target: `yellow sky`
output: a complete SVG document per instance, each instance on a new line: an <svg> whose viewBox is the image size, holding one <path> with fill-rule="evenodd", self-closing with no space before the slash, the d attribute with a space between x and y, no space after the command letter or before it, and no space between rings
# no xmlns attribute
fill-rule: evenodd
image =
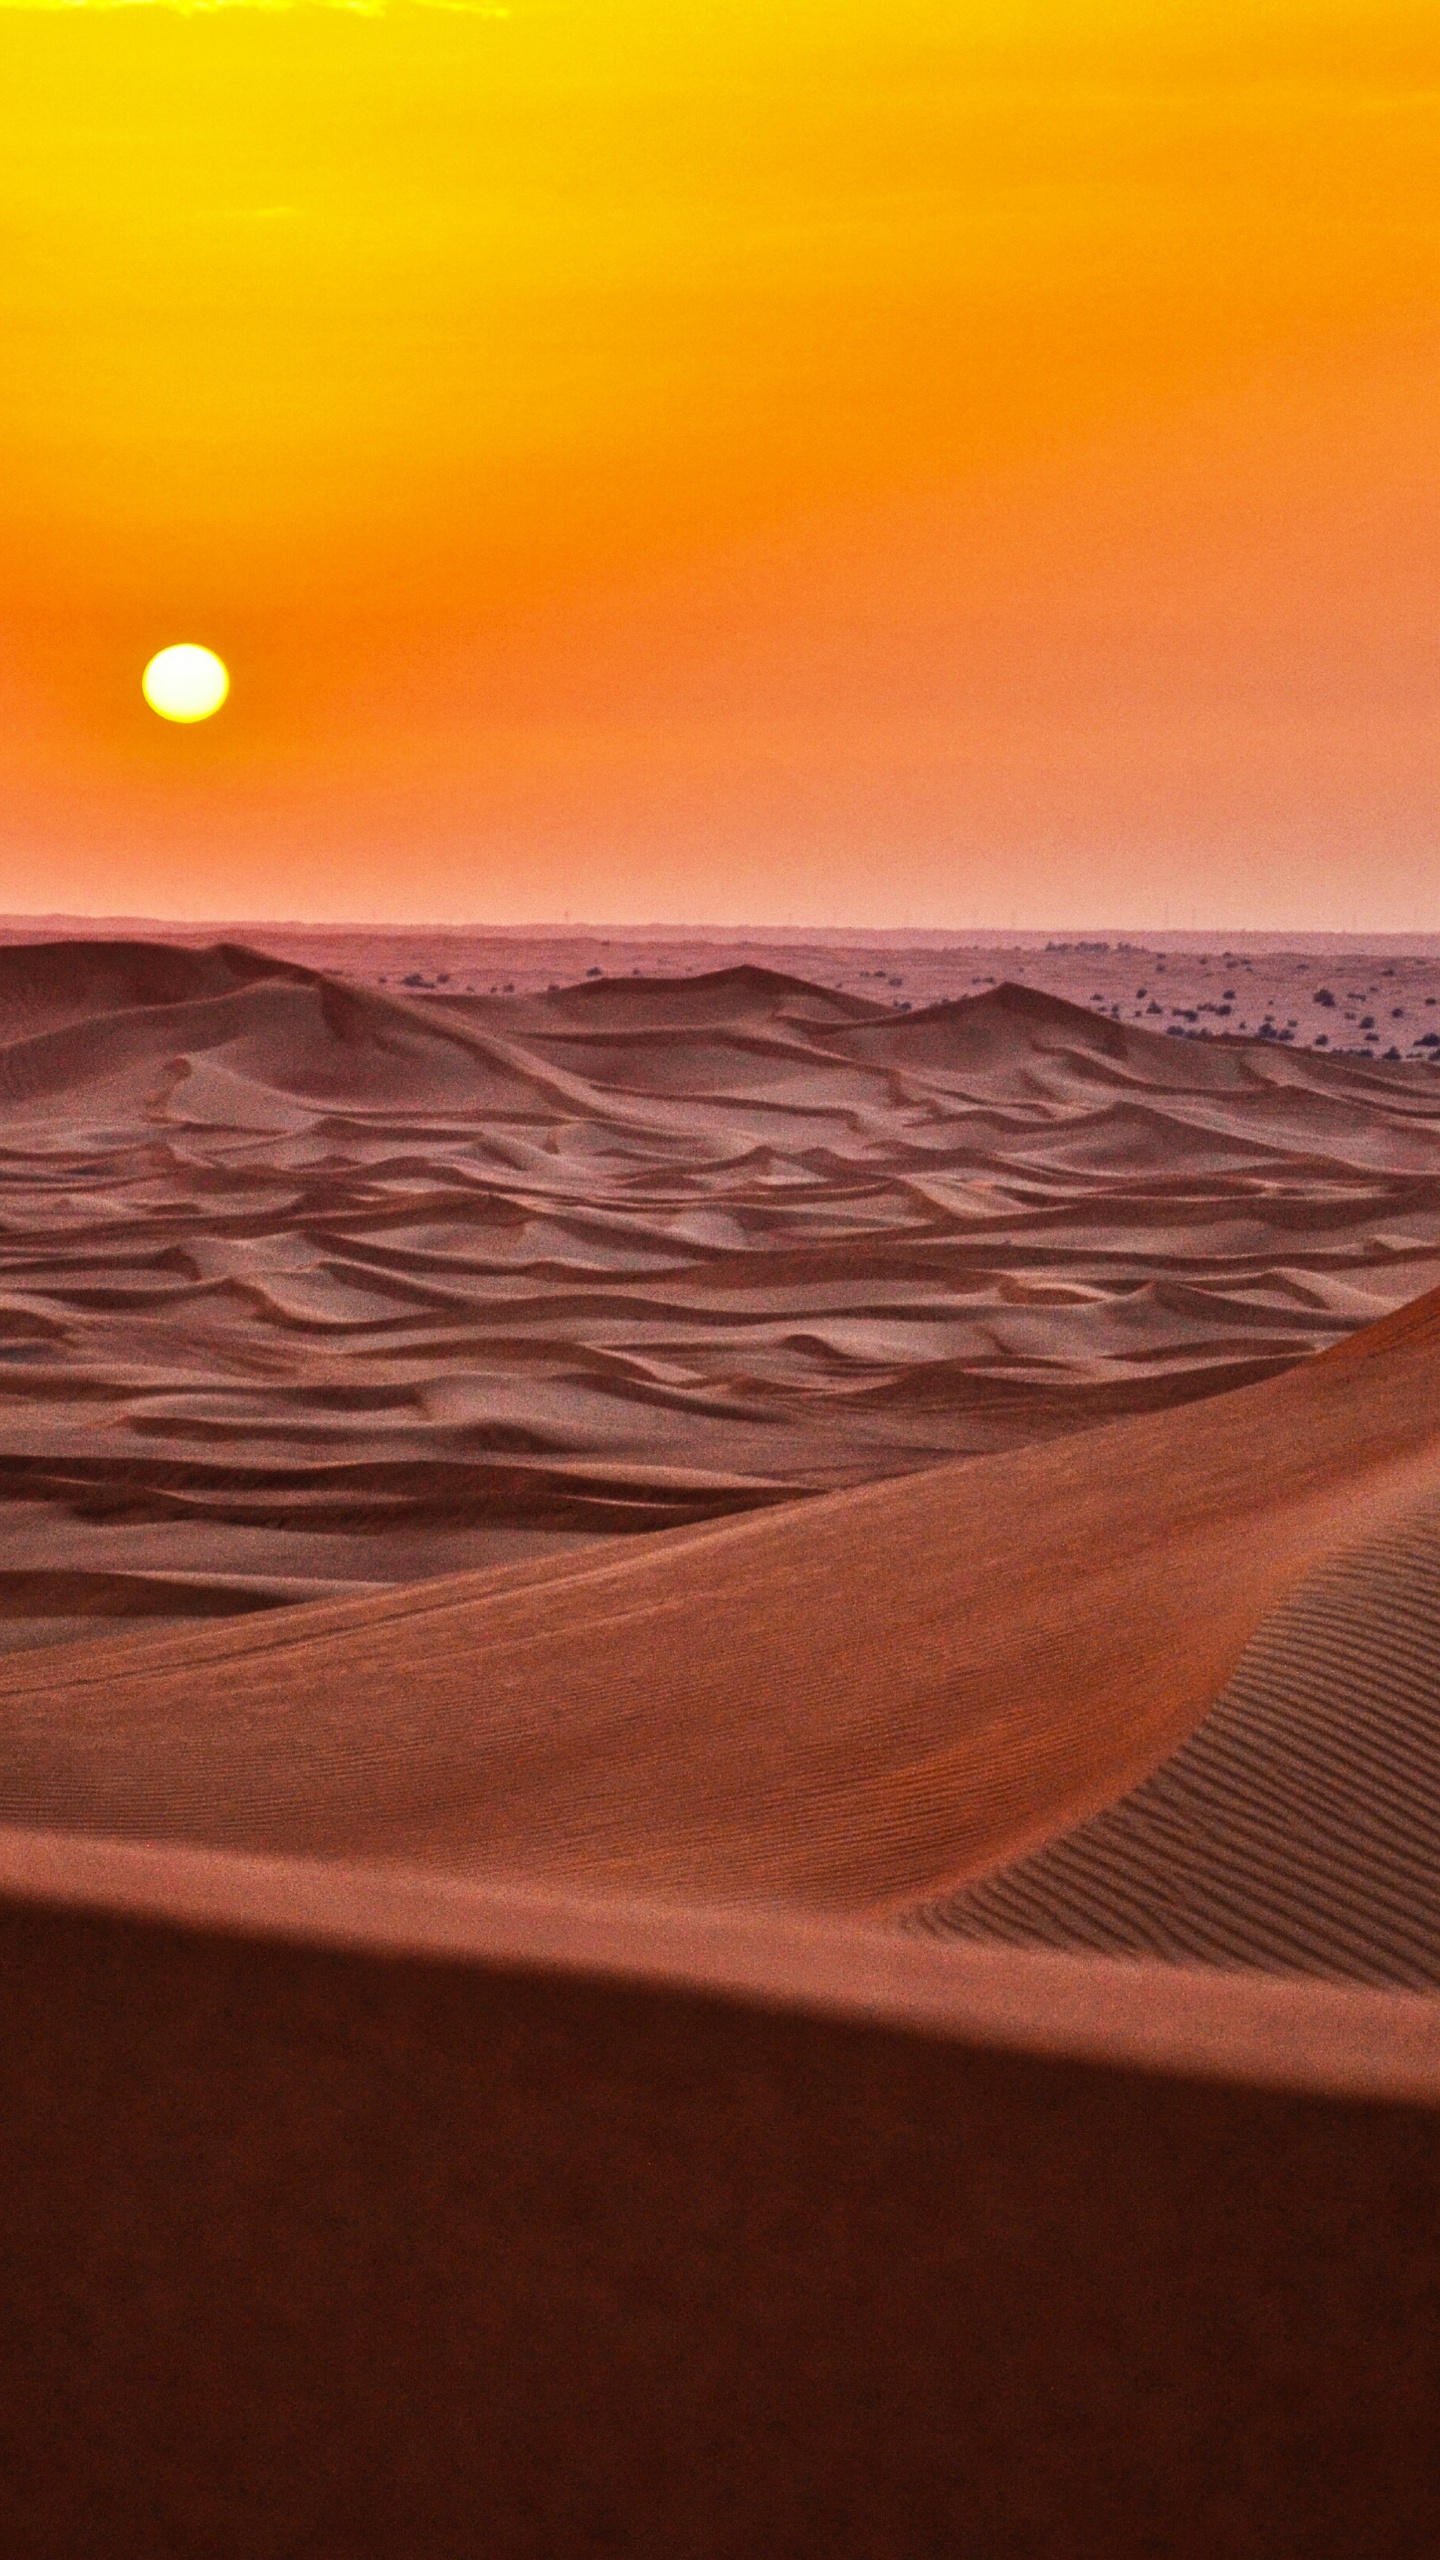
<svg viewBox="0 0 1440 2560"><path fill-rule="evenodd" d="M0 0L0 697L9 778L0 819L9 907L55 910L924 922L1440 923L1437 574L1440 24L1432 5L1125 7L920 0L515 0L500 8L12 7ZM173 640L206 642L231 663L231 701L203 730L168 729L140 700L145 659Z"/></svg>

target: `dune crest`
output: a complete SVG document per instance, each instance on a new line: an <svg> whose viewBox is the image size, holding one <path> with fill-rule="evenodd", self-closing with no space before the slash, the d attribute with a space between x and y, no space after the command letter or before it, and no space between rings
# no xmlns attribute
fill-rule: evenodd
<svg viewBox="0 0 1440 2560"><path fill-rule="evenodd" d="M203 1616L342 1596L566 1550L589 1536L672 1528L1050 1439L1272 1376L1440 1280L1439 1081L1429 1069L1238 1042L1165 1039L1014 985L913 1013L749 964L673 981L596 979L543 996L483 998L362 988L242 947L71 941L1 947L0 1485L7 1537L0 1634L16 1643L122 1618Z"/></svg>
<svg viewBox="0 0 1440 2560"><path fill-rule="evenodd" d="M909 1015L749 964L685 982L598 981L521 1001L392 996L245 950L74 944L1 951L10 1213L4 1244L6 1545L0 1599L12 1635L131 1631L0 1665L0 1814L20 1824L278 1856L382 1859L515 1884L968 1925L1004 1869L1205 1755L1306 1577L1440 1497L1440 1289L1362 1326L1431 1267L1438 1092L1428 1073L1236 1043L1172 1042L1016 986Z"/></svg>
<svg viewBox="0 0 1440 2560"><path fill-rule="evenodd" d="M393 1858L475 1877L879 1915L934 1896L1090 1815L1146 1776L1200 1724L1260 1624L1332 1552L1379 1533L1440 1488L1440 1293L1273 1382L978 1463L953 1464L748 1518L185 1633L82 1646L0 1665L0 1816L23 1823L285 1855Z"/></svg>

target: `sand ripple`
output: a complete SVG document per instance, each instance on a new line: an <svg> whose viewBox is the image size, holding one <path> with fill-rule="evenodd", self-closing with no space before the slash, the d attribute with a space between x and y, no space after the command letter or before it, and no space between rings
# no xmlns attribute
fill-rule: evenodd
<svg viewBox="0 0 1440 2560"><path fill-rule="evenodd" d="M747 967L672 982L608 981L516 1000L391 996L245 950L75 942L0 950L0 1487L8 1505L4 1611L14 1633L66 1630L77 1612L195 1613L376 1588L596 1533L676 1525L1051 1437L1269 1376L1440 1280L1439 1079L1428 1069L1237 1042L1167 1040L1017 987L912 1014Z"/></svg>

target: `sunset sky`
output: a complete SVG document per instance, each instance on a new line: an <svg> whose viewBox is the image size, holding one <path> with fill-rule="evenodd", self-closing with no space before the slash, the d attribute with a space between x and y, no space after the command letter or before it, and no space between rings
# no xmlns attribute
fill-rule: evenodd
<svg viewBox="0 0 1440 2560"><path fill-rule="evenodd" d="M0 911L401 919L1440 927L1440 8L1411 0L510 0L506 7L23 6L0 0ZM139 690L146 660L175 641L218 650L232 674L224 710L193 727L158 720Z"/></svg>

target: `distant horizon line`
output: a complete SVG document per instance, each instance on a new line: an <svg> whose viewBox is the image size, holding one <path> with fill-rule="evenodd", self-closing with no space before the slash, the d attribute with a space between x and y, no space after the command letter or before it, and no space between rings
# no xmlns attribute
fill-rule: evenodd
<svg viewBox="0 0 1440 2560"><path fill-rule="evenodd" d="M1294 923L1250 927L1218 922L1207 925L1014 924L1009 926L728 923L547 919L523 923L386 918L84 913L71 910L13 910L0 915L0 934L13 938L46 927L67 937L86 931L232 936L248 933L385 937L415 936L604 944L654 942L874 945L979 949L1044 948L1047 944L1117 948L1161 944L1202 950L1211 946L1272 945L1280 940L1310 946L1420 947L1440 953L1440 929L1310 926Z"/></svg>

